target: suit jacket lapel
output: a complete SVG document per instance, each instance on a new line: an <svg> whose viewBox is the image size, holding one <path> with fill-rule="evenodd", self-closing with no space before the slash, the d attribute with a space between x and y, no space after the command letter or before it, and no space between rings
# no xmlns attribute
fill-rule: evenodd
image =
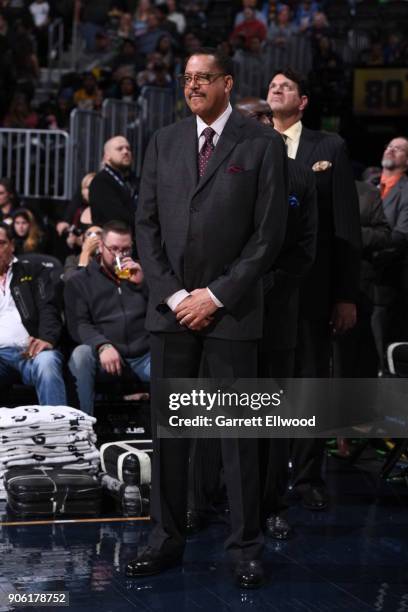
<svg viewBox="0 0 408 612"><path fill-rule="evenodd" d="M302 129L299 145L296 156L296 160L306 165L308 165L309 160L318 142L313 131L308 129L303 126Z"/></svg>
<svg viewBox="0 0 408 612"><path fill-rule="evenodd" d="M387 207L392 204L395 205L395 203L399 200L400 196L401 189L402 189L406 181L405 177L403 175L400 180L394 186L383 200L383 207Z"/></svg>
<svg viewBox="0 0 408 612"><path fill-rule="evenodd" d="M198 179L198 164L197 160L198 150L197 127L195 116L190 117L183 130L182 137L182 146L183 150L182 153L185 165L187 167L188 179L186 177L186 181L191 190L195 190Z"/></svg>
<svg viewBox="0 0 408 612"><path fill-rule="evenodd" d="M204 175L200 178L192 197L200 190L204 187L204 185L208 182L225 159L236 145L240 136L240 130L243 122L240 114L233 110L231 115L226 124L223 130L214 152L209 161Z"/></svg>

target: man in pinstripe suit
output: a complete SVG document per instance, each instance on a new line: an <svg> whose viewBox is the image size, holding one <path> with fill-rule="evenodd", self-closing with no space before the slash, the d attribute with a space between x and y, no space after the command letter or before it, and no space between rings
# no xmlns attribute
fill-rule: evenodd
<svg viewBox="0 0 408 612"><path fill-rule="evenodd" d="M259 375L266 378L288 378L293 376L299 301L299 286L313 263L316 243L317 217L316 194L314 173L308 168L289 158L288 169L289 188L288 219L284 244L273 267L264 277L264 328L259 355ZM291 536L291 529L285 517L286 504L285 495L288 478L289 439L259 439L262 500L261 511L266 534L275 539L284 540ZM190 532L198 531L204 525L220 491L221 454L218 439L197 439L191 458L191 507L188 524ZM266 101L256 98L244 98L234 106L242 115L274 127L271 121L272 112Z"/></svg>
<svg viewBox="0 0 408 612"><path fill-rule="evenodd" d="M296 358L296 375L304 377L328 377L330 373L331 340L334 334L345 333L356 324L356 302L359 286L360 228L358 199L351 166L347 155L345 143L338 135L307 129L302 124L303 113L308 103L307 86L303 77L288 68L275 74L270 83L267 100L273 111L275 129L281 133L286 141L288 156L312 168L316 179L318 211L318 226L316 257L315 262L307 278L302 292ZM321 473L324 453L324 441L296 439L293 444L292 456L294 469L293 486L301 494L304 506L312 510L322 510L327 507L328 499Z"/></svg>

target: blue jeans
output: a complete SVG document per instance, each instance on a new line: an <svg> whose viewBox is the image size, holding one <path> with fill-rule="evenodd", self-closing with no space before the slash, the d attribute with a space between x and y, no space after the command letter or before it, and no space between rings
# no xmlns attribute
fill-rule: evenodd
<svg viewBox="0 0 408 612"><path fill-rule="evenodd" d="M71 355L68 365L72 374L75 379L77 392L81 410L91 415L93 414L95 387L95 379L115 380L117 377L107 373L101 368L99 357L89 345L79 345L74 350ZM150 353L134 358L125 358L124 360L131 370L141 381L146 382L150 381Z"/></svg>
<svg viewBox="0 0 408 612"><path fill-rule="evenodd" d="M32 359L28 359L22 356L22 347L9 347L5 348L0 348L0 384L10 383L17 372L25 385L34 385L40 405L67 405L67 401L66 392L62 369L63 361L63 356L59 351L53 350L44 350Z"/></svg>

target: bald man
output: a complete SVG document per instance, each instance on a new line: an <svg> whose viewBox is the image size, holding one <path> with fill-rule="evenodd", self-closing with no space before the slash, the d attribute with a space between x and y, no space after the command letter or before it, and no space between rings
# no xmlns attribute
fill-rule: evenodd
<svg viewBox="0 0 408 612"><path fill-rule="evenodd" d="M93 223L101 226L110 221L115 220L124 222L131 228L133 234L135 212L138 193L138 183L132 171L133 158L129 142L122 136L115 136L107 141L104 146L103 163L103 168L95 177L90 186L90 203Z"/></svg>

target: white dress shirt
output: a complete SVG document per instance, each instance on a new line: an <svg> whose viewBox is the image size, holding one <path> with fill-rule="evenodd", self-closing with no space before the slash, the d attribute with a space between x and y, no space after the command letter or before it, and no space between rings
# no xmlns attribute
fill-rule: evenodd
<svg viewBox="0 0 408 612"><path fill-rule="evenodd" d="M302 129L302 124L300 120L299 120L289 128L282 133L286 138L287 153L289 158L295 159L299 145Z"/></svg>
<svg viewBox="0 0 408 612"><path fill-rule="evenodd" d="M7 271L5 284L1 286L0 291L0 348L18 347L25 348L28 344L29 334L23 324L20 315L13 298L10 287L12 276L12 264L18 260L15 257L10 264Z"/></svg>
<svg viewBox="0 0 408 612"><path fill-rule="evenodd" d="M215 132L212 143L216 146L224 128L232 112L231 104L228 104L226 109L210 126L203 121L198 115L196 116L198 144L198 152L200 151L205 141L205 137L202 132L208 127L211 127ZM169 308L173 311L177 308L178 304L184 299L190 295L185 289L182 289L168 297L165 301ZM211 291L207 288L207 290L211 298L217 307L221 308L223 305Z"/></svg>

